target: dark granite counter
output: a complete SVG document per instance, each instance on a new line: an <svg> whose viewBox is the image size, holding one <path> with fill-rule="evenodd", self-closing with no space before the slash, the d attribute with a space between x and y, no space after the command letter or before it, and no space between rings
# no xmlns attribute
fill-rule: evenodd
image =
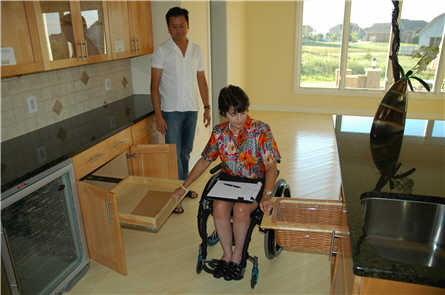
<svg viewBox="0 0 445 295"><path fill-rule="evenodd" d="M76 116L1 143L1 191L3 192L20 184L24 181L88 148L141 120L153 113L150 95L133 95L128 97Z"/></svg>
<svg viewBox="0 0 445 295"><path fill-rule="evenodd" d="M336 126L336 136L339 153L343 185L343 192L348 212L347 216L350 230L351 245L353 260L353 270L356 275L420 284L445 288L445 268L431 267L419 264L403 263L379 256L375 248L366 240L363 228L364 223L360 197L363 193L373 191L380 177L380 173L373 162L370 147L369 133L343 132L341 126ZM408 177L413 190L409 193L417 195L445 197L445 137L434 137L430 134L425 137L409 136L405 134L399 159L401 166L398 173L404 172L416 167L415 172ZM388 184L381 191L393 193L399 193L398 188L391 189Z"/></svg>

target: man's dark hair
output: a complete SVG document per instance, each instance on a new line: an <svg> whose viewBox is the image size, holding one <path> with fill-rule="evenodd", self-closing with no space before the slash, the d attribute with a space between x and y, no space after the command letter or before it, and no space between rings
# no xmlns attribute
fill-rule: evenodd
<svg viewBox="0 0 445 295"><path fill-rule="evenodd" d="M230 85L225 87L220 91L218 99L218 104L219 112L221 116L225 116L232 106L237 113L241 113L247 111L249 106L249 99L245 92L238 86Z"/></svg>
<svg viewBox="0 0 445 295"><path fill-rule="evenodd" d="M166 19L167 25L169 25L169 18L172 17L184 16L186 20L187 24L189 24L188 10L185 9L180 7L174 7L169 9L165 17Z"/></svg>

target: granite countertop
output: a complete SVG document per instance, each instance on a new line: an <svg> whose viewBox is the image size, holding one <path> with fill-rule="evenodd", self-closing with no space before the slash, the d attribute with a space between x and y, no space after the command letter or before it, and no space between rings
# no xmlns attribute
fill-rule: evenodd
<svg viewBox="0 0 445 295"><path fill-rule="evenodd" d="M150 95L133 95L128 97L51 125L1 143L1 189L2 193L20 184L24 181L73 156L143 119L153 113Z"/></svg>
<svg viewBox="0 0 445 295"><path fill-rule="evenodd" d="M370 140L369 133L343 132L338 125L336 131L336 136L339 154L343 185L343 193L348 212L347 217L350 230L350 236L353 261L353 270L356 275L420 284L445 288L445 269L437 267L429 267L424 265L404 263L384 258L378 255L375 248L367 241L363 229L364 221L360 198L363 193L373 191L380 177L380 173L373 162L370 147ZM409 177L413 185L411 194L427 196L445 197L445 137L418 137L405 135L399 159L401 166L399 172L406 172L412 168L416 168L415 172ZM396 193L396 189L391 190L388 184L381 191L392 193Z"/></svg>

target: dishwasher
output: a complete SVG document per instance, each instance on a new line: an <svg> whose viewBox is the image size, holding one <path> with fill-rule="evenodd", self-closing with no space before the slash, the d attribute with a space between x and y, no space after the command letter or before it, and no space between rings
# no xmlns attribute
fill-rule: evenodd
<svg viewBox="0 0 445 295"><path fill-rule="evenodd" d="M1 198L1 240L2 270L2 294L60 294L70 290L74 285L87 271L89 267L89 260L82 222L72 162L68 159L58 164L2 193Z"/></svg>

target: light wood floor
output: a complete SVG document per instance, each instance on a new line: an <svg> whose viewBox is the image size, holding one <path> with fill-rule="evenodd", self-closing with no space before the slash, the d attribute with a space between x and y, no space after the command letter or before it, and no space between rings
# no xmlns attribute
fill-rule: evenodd
<svg viewBox="0 0 445 295"><path fill-rule="evenodd" d="M185 213L181 215L172 215L160 231L155 233L129 229L122 229L129 275L123 276L93 261L88 272L74 287L68 294L289 294L329 294L329 275L330 265L327 256L322 255L284 251L276 259L268 260L264 254L264 235L255 228L248 253L259 257L259 281L254 290L250 288L251 263L248 263L244 280L227 282L222 279L216 279L203 271L198 275L195 271L200 240L197 228L197 214L198 200L185 199L183 203ZM290 185L292 196L321 199L338 199L340 187L340 175L331 116L323 115L277 112L251 111L250 116L270 124L281 154L280 177L285 179ZM192 189L201 192L210 175L205 174L192 185ZM209 248L208 258L219 258L222 252L219 244Z"/></svg>

